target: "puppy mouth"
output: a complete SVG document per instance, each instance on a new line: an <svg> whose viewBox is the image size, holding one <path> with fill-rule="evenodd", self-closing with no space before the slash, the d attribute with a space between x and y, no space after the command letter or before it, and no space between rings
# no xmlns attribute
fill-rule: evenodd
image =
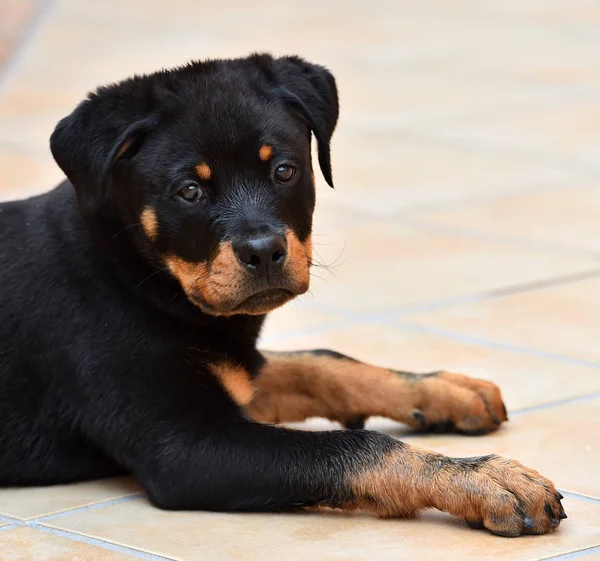
<svg viewBox="0 0 600 561"><path fill-rule="evenodd" d="M230 315L239 314L260 315L265 314L281 306L299 294L288 289L278 288L268 288L255 293L232 306L215 306L210 304L196 291L188 295L193 303L206 313L213 315Z"/></svg>
<svg viewBox="0 0 600 561"><path fill-rule="evenodd" d="M261 291L250 296L245 299L239 304L232 309L232 313L262 313L275 309L296 296L296 294L289 290L280 288L270 288ZM265 310L264 312L260 310Z"/></svg>

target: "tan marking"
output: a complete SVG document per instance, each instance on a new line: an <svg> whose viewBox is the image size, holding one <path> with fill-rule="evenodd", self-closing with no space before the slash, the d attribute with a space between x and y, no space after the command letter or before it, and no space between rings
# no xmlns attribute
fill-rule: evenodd
<svg viewBox="0 0 600 561"><path fill-rule="evenodd" d="M361 473L351 475L348 482L356 500L342 508L358 508L369 511L381 517L411 517L423 508L435 508L463 518L471 523L483 525L497 534L517 536L523 533L546 533L559 525L561 508L554 485L537 472L515 461L496 456L482 458L450 459L438 454L404 444L383 455ZM554 510L554 522L546 512L546 505ZM523 515L530 519L530 526L523 526Z"/></svg>
<svg viewBox="0 0 600 561"><path fill-rule="evenodd" d="M127 139L122 145L119 150L118 150L116 159L118 159L124 155L126 151L130 148L133 142L133 139Z"/></svg>
<svg viewBox="0 0 600 561"><path fill-rule="evenodd" d="M266 144L260 147L259 152L259 156L261 161L266 161L270 160L273 155L273 150L271 146Z"/></svg>
<svg viewBox="0 0 600 561"><path fill-rule="evenodd" d="M255 386L248 372L242 366L236 365L230 362L223 362L210 365L211 370L219 379L221 383L232 398L237 404L243 406L248 404L252 399L255 390Z"/></svg>
<svg viewBox="0 0 600 561"><path fill-rule="evenodd" d="M310 281L310 267L312 263L312 239L310 235L304 242L301 242L292 230L288 230L285 235L287 242L288 261L287 264L288 271L293 280L296 287L296 294L302 294L308 290Z"/></svg>
<svg viewBox="0 0 600 561"><path fill-rule="evenodd" d="M192 302L214 315L230 315L232 307L243 297L242 270L233 250L231 242L225 242L220 244L216 255L210 264L206 262L192 262L186 261L177 256L167 256L164 260L172 274L178 279L185 293ZM200 296L201 304L197 301Z"/></svg>
<svg viewBox="0 0 600 561"><path fill-rule="evenodd" d="M158 222L156 214L154 210L150 207L145 207L141 213L140 220L145 234L152 242L156 239L158 232Z"/></svg>
<svg viewBox="0 0 600 561"><path fill-rule="evenodd" d="M310 417L323 417L342 422L354 417L378 415L405 421L409 420L411 408L409 404L417 402L420 393L418 385L411 385L387 369L345 359L314 355L308 352L304 353L264 353L268 360L257 380L258 389L255 398L246 411L257 420L265 422L291 422L302 421Z"/></svg>
<svg viewBox="0 0 600 561"><path fill-rule="evenodd" d="M188 298L206 312L215 315L230 315L235 314L262 315L272 311L274 304L266 302L250 304L242 308L237 306L249 295L247 286L252 283L252 278L239 262L235 254L231 242L224 242L219 245L217 253L211 262L188 262L175 255L166 256L164 260L171 273L178 279ZM301 244L294 234L288 232L287 237L290 256L288 260L288 272L291 280L289 300L296 295L304 293L308 288L311 245L310 238ZM278 307L285 302L278 302Z"/></svg>
<svg viewBox="0 0 600 561"><path fill-rule="evenodd" d="M467 432L490 431L498 428L499 422L506 420L504 407L499 389L493 383L456 374L440 373L433 376L402 375L388 369L351 360L307 353L264 353L268 360L258 376L258 392L246 411L255 419L266 422L296 422L311 417L323 417L344 423L351 419L378 416L388 417L416 428L422 428L420 418L425 418L428 424L452 421L457 429ZM423 416L412 416L417 409Z"/></svg>
<svg viewBox="0 0 600 561"><path fill-rule="evenodd" d="M200 163L195 168L198 175L202 180L210 180L212 175L212 171L208 164L204 163Z"/></svg>

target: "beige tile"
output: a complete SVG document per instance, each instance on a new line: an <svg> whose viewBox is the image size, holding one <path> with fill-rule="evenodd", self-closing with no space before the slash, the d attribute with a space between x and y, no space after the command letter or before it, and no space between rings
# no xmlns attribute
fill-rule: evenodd
<svg viewBox="0 0 600 561"><path fill-rule="evenodd" d="M0 143L0 200L7 200L24 198L44 192L56 186L64 177L61 171L50 157L29 155L9 150Z"/></svg>
<svg viewBox="0 0 600 561"><path fill-rule="evenodd" d="M600 552L595 552L585 555L584 553L581 558L585 560L583 561L600 561Z"/></svg>
<svg viewBox="0 0 600 561"><path fill-rule="evenodd" d="M552 105L532 106L514 111L508 114L503 113L485 118L462 119L452 128L442 129L450 136L468 140L473 143L483 143L504 148L518 149L555 158L559 161L567 161L575 165L597 166L597 153L600 149L600 106L594 101L585 101L581 99Z"/></svg>
<svg viewBox="0 0 600 561"><path fill-rule="evenodd" d="M317 310L308 310L301 308L297 302L292 301L269 315L261 334L261 341L263 345L271 344L280 340L284 340L294 335L302 334L308 332L319 332L333 326L339 326L342 322L349 321L342 316L338 316L321 312Z"/></svg>
<svg viewBox="0 0 600 561"><path fill-rule="evenodd" d="M378 61L373 57L361 60L349 57L346 64L333 64L341 96L344 121L362 130L385 132L403 126L432 123L471 114L489 114L526 103L540 101L541 95L537 91L520 88L516 82L512 87L499 88L492 82L462 77L456 81L446 74L419 67L413 70L407 69L404 61Z"/></svg>
<svg viewBox="0 0 600 561"><path fill-rule="evenodd" d="M18 37L34 13L39 2L36 0L0 0L0 9L2 16L0 23L0 36L4 35L8 35L12 37Z"/></svg>
<svg viewBox="0 0 600 561"><path fill-rule="evenodd" d="M0 73L3 66L8 63L34 10L35 2L27 0L0 0Z"/></svg>
<svg viewBox="0 0 600 561"><path fill-rule="evenodd" d="M569 24L586 24L597 25L600 21L600 8L595 0L548 0L542 3L535 0L518 1L497 3L493 1L477 2L482 12L497 16L521 17L535 23L555 23L563 27Z"/></svg>
<svg viewBox="0 0 600 561"><path fill-rule="evenodd" d="M324 279L314 278L311 287L313 299L305 301L314 309L342 312L382 312L426 302L451 299L521 283L525 283L594 268L595 261L550 253L534 253L520 248L494 245L476 240L409 229L391 221L370 222L320 237L316 247L317 256L324 264L335 264Z"/></svg>
<svg viewBox="0 0 600 561"><path fill-rule="evenodd" d="M2 561L105 561L131 561L132 557L102 548L61 537L38 530L23 527L0 533L0 547Z"/></svg>
<svg viewBox="0 0 600 561"><path fill-rule="evenodd" d="M598 443L600 432L600 418L598 414L600 406L600 398L596 398L518 415L511 418L510 422L497 432L480 438L461 437L450 435L425 435L416 437L410 441L424 448L432 449L453 456L465 456L482 455L494 453L515 459L535 469L552 480L558 488L600 499L600 481L597 475L600 471L600 447Z"/></svg>
<svg viewBox="0 0 600 561"><path fill-rule="evenodd" d="M597 320L600 314L600 279L594 278L552 287L533 290L470 304L458 305L409 317L409 321L454 332L532 348L573 358L600 363L600 351L597 344L600 339L600 326Z"/></svg>
<svg viewBox="0 0 600 561"><path fill-rule="evenodd" d="M220 514L200 512L167 512L156 510L142 500L98 510L81 515L76 514L53 520L53 526L180 560L196 560L200 554L205 560L266 561L284 558L311 561L315 559L352 561L377 559L394 560L405 558L427 561L440 559L440 543L446 553L452 551L452 559L481 560L483 550L489 559L507 558L515 561L537 559L597 544L600 539L600 504L566 498L565 505L570 517L555 534L540 537L509 540L471 530L462 522L440 513L429 512L414 520L379 520L365 515L323 514Z"/></svg>
<svg viewBox="0 0 600 561"><path fill-rule="evenodd" d="M334 179L336 183L336 195L340 205L348 205L363 212L381 216L397 216L400 211L416 206L460 200L468 197L475 199L497 193L508 192L526 188L550 185L567 180L569 176L558 167L513 159L507 156L450 145L439 144L388 131L357 130L343 119L332 141ZM401 219L396 218L398 226L402 224Z"/></svg>
<svg viewBox="0 0 600 561"><path fill-rule="evenodd" d="M557 361L510 352L413 332L383 324L366 323L278 341L268 346L274 350L299 350L315 348L330 348L370 363L418 372L428 372L438 370L449 370L493 381L501 387L508 410L520 409L600 391L600 377L597 370L589 367L567 364Z"/></svg>
<svg viewBox="0 0 600 561"><path fill-rule="evenodd" d="M68 485L59 485L43 487L29 487L7 488L0 489L0 514L23 519L29 519L126 496L140 492L139 486L129 478L114 478L104 480L76 483Z"/></svg>
<svg viewBox="0 0 600 561"><path fill-rule="evenodd" d="M514 108L527 105L533 98L532 92L536 92L540 103L569 96L591 95L600 83L600 65L598 61L598 45L594 38L595 28L591 25L588 34L583 28L573 29L571 33L557 33L549 27L539 26L513 20L499 25L508 41L489 40L481 42L478 49L456 54L446 62L445 68L440 65L436 68L438 72L448 74L449 78L484 83L489 87L508 88L510 92L522 91L521 100L514 103ZM504 107L498 106L487 114L500 113ZM563 23L560 31L564 31Z"/></svg>
<svg viewBox="0 0 600 561"><path fill-rule="evenodd" d="M0 0L0 73L2 70L3 65L8 63L16 48L22 39L24 33L37 7L37 0Z"/></svg>
<svg viewBox="0 0 600 561"><path fill-rule="evenodd" d="M575 185L545 192L516 194L497 199L490 202L420 213L418 216L436 225L450 226L463 230L470 230L529 241L549 243L558 247L588 250L596 252L600 251L600 232L598 228L598 216L600 212L600 190L595 185L579 186Z"/></svg>

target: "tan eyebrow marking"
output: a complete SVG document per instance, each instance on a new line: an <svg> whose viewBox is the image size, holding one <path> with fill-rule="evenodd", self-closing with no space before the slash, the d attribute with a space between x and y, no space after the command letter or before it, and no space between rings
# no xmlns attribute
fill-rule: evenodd
<svg viewBox="0 0 600 561"><path fill-rule="evenodd" d="M199 177L203 180L208 180L211 178L212 172L211 168L205 163L201 163L197 165L195 169Z"/></svg>
<svg viewBox="0 0 600 561"><path fill-rule="evenodd" d="M149 207L145 207L141 214L140 219L144 232L149 239L153 241L156 239L158 231L158 222L156 214L154 210Z"/></svg>
<svg viewBox="0 0 600 561"><path fill-rule="evenodd" d="M272 147L266 144L260 147L259 152L259 156L262 162L263 161L268 161L273 155L273 151Z"/></svg>

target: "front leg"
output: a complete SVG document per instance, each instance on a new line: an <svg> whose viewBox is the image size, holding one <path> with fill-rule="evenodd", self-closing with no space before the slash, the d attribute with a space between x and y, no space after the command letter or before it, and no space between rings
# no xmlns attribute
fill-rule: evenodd
<svg viewBox="0 0 600 561"><path fill-rule="evenodd" d="M230 511L274 511L290 507L319 505L344 510L360 509L382 517L410 517L427 508L435 508L462 518L473 528L486 528L497 535L510 536L546 533L555 529L566 515L561 504L561 497L551 482L519 463L494 456L475 458L451 458L409 446L380 433L362 430L350 431L306 432L234 419L210 430L179 430L155 435L154 446L148 441L147 456L139 458L137 474L153 503L167 509Z"/></svg>
<svg viewBox="0 0 600 561"><path fill-rule="evenodd" d="M85 406L81 429L88 438L134 474L154 504L167 509L234 511L273 511L289 507L322 505L349 510L359 508L380 516L393 517L411 516L423 508L436 508L463 518L472 526L489 528L494 533L514 536L526 533L544 533L553 530L565 516L558 493L550 481L517 463L493 456L467 459L454 459L412 447L381 433L366 430L307 432L252 421L242 414L239 404L246 396L243 366L226 360L203 368L185 371L186 362L180 361L177 369L167 370L174 363L147 358L143 369L131 367L139 384L131 385L126 376L98 380L103 391L99 395L98 387L82 386L82 400Z"/></svg>
<svg viewBox="0 0 600 561"><path fill-rule="evenodd" d="M383 416L409 425L413 428L437 432L455 431L467 434L482 434L496 429L507 417L499 389L493 383L446 372L422 374L391 370L363 363L336 352L325 350L314 350L288 353L264 353L266 362L258 377L257 390L252 401L246 408L247 415L262 422L291 422L302 421L309 417L323 417L340 422L348 428L363 428L366 417Z"/></svg>

